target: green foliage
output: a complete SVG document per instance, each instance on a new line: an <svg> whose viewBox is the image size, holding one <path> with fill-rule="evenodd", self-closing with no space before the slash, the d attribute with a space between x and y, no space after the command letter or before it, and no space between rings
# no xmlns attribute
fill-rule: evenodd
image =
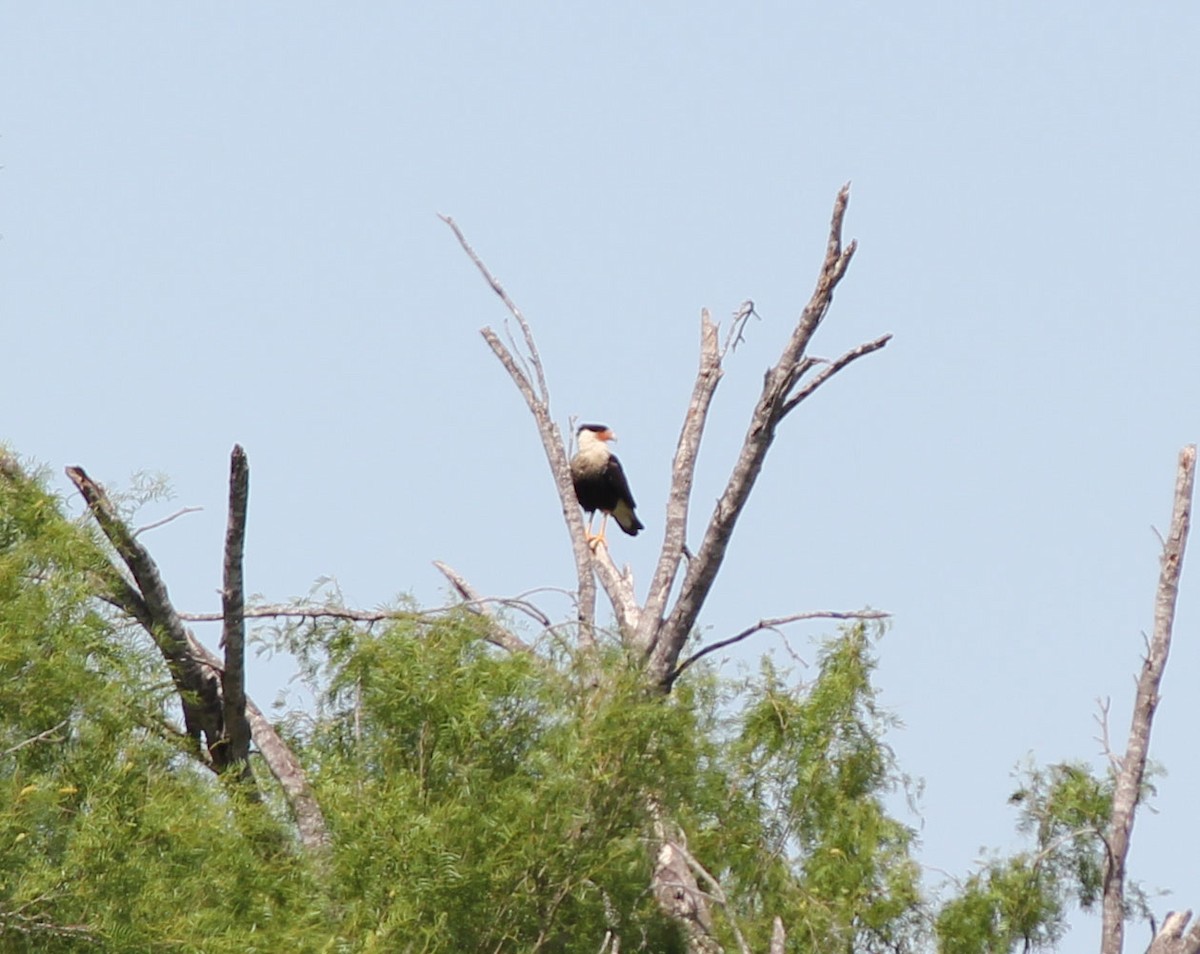
<svg viewBox="0 0 1200 954"><path fill-rule="evenodd" d="M729 794L716 808L705 833L705 853L727 860L720 877L756 924L754 946L766 947L772 916L783 916L794 950L896 951L908 948L914 940L921 903L918 868L910 856L914 832L887 814L883 797L905 783L881 737L887 724L877 707L870 677L874 664L866 628L859 623L823 648L817 679L807 687L791 687L769 662L764 662L761 679L747 688L731 744L719 767Z"/></svg>
<svg viewBox="0 0 1200 954"><path fill-rule="evenodd" d="M309 949L305 929L320 924L310 906L311 882L300 859L263 850L278 843L282 825L257 805L244 805L185 757L168 722L164 672L122 629L95 608L96 579L107 565L96 541L62 514L60 506L37 482L6 474L0 481L0 950L48 952L83 950L277 951Z"/></svg>
<svg viewBox="0 0 1200 954"><path fill-rule="evenodd" d="M573 680L528 656L499 654L485 645L477 623L466 615L432 624L409 623L335 643L328 696L335 711L310 744L322 755L315 781L339 844L337 883L346 936L386 950L551 950L592 949L617 917L633 935L664 938L672 934L646 895L651 862L644 842L648 799L675 793L679 742L691 732L692 716L683 704L647 695L617 659L600 687L584 696L572 690Z"/></svg>
<svg viewBox="0 0 1200 954"><path fill-rule="evenodd" d="M1102 897L1105 854L1103 836L1111 808L1112 780L1098 780L1084 764L1062 763L1043 770L1031 769L1009 801L1020 808L1019 830L1034 837L1036 850L993 862L969 878L957 896L946 902L935 921L940 950L948 954L977 954L1051 947L1065 932L1065 915L1073 902L1088 910Z"/></svg>
<svg viewBox="0 0 1200 954"><path fill-rule="evenodd" d="M718 932L732 945L731 916L754 947L765 948L774 916L781 915L793 929L791 949L901 950L912 942L921 902L910 830L888 816L882 800L898 780L870 683L873 660L865 627L852 627L826 647L815 683L797 689L770 666L736 698L700 666L667 697L646 689L634 662L614 650L589 669L590 679L538 657L502 654L484 644L477 621L467 615L431 623L412 620L373 634L344 630L323 640L329 656L318 666L310 655L308 672L321 675L325 717L302 741L320 769L315 779L336 834L343 937L387 949L440 950L593 950L608 929L621 933L626 949L666 950L679 941L650 896L652 805L665 806L688 834L695 859L724 884L730 910L716 912Z"/></svg>
<svg viewBox="0 0 1200 954"><path fill-rule="evenodd" d="M864 625L850 626L821 648L815 678L803 685L765 660L758 676L736 685L702 664L691 667L668 696L646 687L638 661L614 646L581 660L566 652L504 653L487 644L478 618L466 613L429 617L416 611L386 626L296 625L280 632L314 693L310 709L289 715L281 729L306 766L334 838L330 859L305 858L263 766L255 766L267 798L256 802L202 769L172 723L178 708L161 659L148 641L116 620L95 598L111 569L104 545L72 521L36 480L0 475L0 951L591 951L611 932L625 951L682 952L681 930L660 911L651 890L657 823L664 817L683 832L725 950L736 949L738 931L753 950L766 950L775 916L784 919L790 952L909 952L933 946L952 954L1007 951L1055 942L1070 904L1095 902L1102 879L1101 831L1109 809L1112 787L1074 764L1030 772L1013 800L1034 850L986 865L937 910L922 896L912 830L886 810L908 785L884 740L891 723L875 701L873 639Z"/></svg>

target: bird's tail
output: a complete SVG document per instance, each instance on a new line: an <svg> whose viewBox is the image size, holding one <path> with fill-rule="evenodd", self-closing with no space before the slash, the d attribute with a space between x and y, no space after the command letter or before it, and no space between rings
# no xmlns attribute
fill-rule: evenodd
<svg viewBox="0 0 1200 954"><path fill-rule="evenodd" d="M625 503L621 501L612 512L613 517L624 532L632 536L636 536L638 532L645 528L637 517L633 509Z"/></svg>

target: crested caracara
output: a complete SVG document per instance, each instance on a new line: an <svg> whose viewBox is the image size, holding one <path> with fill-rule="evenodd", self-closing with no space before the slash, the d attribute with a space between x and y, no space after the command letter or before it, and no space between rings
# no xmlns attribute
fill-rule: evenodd
<svg viewBox="0 0 1200 954"><path fill-rule="evenodd" d="M616 438L606 425L585 424L578 427L578 450L569 465L576 495L579 503L589 516L587 535L589 543L594 546L603 541L607 518L611 514L624 532L634 537L644 527L635 514L635 503L619 460L609 450L607 442ZM594 513L598 510L604 514L599 534L593 537L591 532Z"/></svg>

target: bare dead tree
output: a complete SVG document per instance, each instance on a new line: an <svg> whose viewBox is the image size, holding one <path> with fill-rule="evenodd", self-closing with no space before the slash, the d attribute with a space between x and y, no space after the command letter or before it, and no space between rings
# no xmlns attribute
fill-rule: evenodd
<svg viewBox="0 0 1200 954"><path fill-rule="evenodd" d="M744 324L754 312L752 302L742 306L723 347L719 342L719 330L706 310L701 314L699 366L674 456L661 551L644 603L638 601L631 572L617 569L605 547L589 548L570 478L566 446L550 409L550 397L542 361L529 324L511 297L473 249L454 220L442 215L463 249L521 329L520 347L509 335L509 345L489 326L480 332L524 398L534 418L554 480L575 559L579 586L580 646L586 650L594 639L596 578L607 595L623 641L643 655L648 681L667 690L680 671L679 657L717 577L736 524L745 507L781 421L816 390L854 361L887 345L890 334L860 344L830 362L807 353L855 252L855 242L842 246L842 230L849 199L849 186L840 189L834 206L825 255L814 290L776 364L765 374L762 392L754 408L740 452L706 528L700 547L690 556L674 605L667 607L685 555L690 501L701 438L727 353L741 338ZM860 614L849 612L843 618L879 618L880 613Z"/></svg>
<svg viewBox="0 0 1200 954"><path fill-rule="evenodd" d="M1122 954L1124 935L1126 866L1135 814L1142 792L1153 720L1160 697L1159 691L1170 649L1179 584L1189 529L1195 477L1196 445L1189 445L1181 451L1178 462L1172 518L1168 534L1163 542L1154 614L1154 628L1138 681L1126 751L1117 761L1118 769L1107 835L1107 853L1103 889L1101 954ZM1151 943L1148 954L1197 954L1200 950L1200 923L1184 932L1192 912L1170 913Z"/></svg>
<svg viewBox="0 0 1200 954"><path fill-rule="evenodd" d="M230 510L224 558L225 578L223 598L224 662L201 644L186 626L172 602L155 561L118 514L104 490L80 467L68 467L65 472L87 502L88 509L120 559L120 565L109 565L100 582L101 596L145 628L166 661L183 713L186 730L198 760L217 773L229 770L248 779L249 743L253 741L290 805L303 846L321 853L331 844L323 815L300 763L244 689L244 607L242 565L248 485L248 466L243 449L235 446L231 457Z"/></svg>
<svg viewBox="0 0 1200 954"><path fill-rule="evenodd" d="M554 482L574 555L578 581L579 646L587 652L595 643L596 579L608 597L621 639L628 648L641 654L646 683L667 693L680 673L705 655L764 630L805 618L878 619L888 615L877 611L800 613L761 622L732 637L702 649L680 663L680 656L722 566L729 542L783 419L824 384L853 362L884 347L892 336L886 334L858 345L830 362L809 354L809 349L855 252L855 242L843 246L842 230L849 199L848 185L839 191L834 205L825 254L815 288L776 363L767 372L738 456L696 551L689 550L687 538L689 510L700 444L726 355L742 340L746 322L756 313L752 302L742 303L723 344L707 309L701 312L699 365L674 454L661 549L644 603L638 600L631 571L617 569L606 547L589 547L569 471L567 447L552 414L544 367L530 326L519 308L480 258L451 217L440 216L520 328L520 344L507 334L508 344L490 325L480 332L526 402L537 427ZM712 894L699 888L697 866L689 863L682 831L652 805L657 850L651 887L661 908L682 927L693 954L707 954L722 950L713 933L710 899L721 905L722 889L702 868L698 871L713 887ZM674 604L669 606L685 555L688 559ZM782 949L785 936L780 922L771 950ZM474 598L474 592L460 580L455 586L462 595Z"/></svg>

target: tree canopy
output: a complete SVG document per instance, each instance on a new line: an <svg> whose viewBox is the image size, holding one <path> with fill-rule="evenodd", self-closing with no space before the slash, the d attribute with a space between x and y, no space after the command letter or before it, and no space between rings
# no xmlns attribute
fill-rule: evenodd
<svg viewBox="0 0 1200 954"><path fill-rule="evenodd" d="M303 620L281 625L272 637L300 659L315 705L280 722L280 735L303 764L329 826L330 855L303 850L279 786L248 787L236 773L215 774L201 767L161 658L128 622L97 599L97 585L112 568L101 537L68 516L43 482L17 470L10 459L0 489L0 933L5 950L415 950L688 950L689 937L649 891L657 859L649 850L665 811L686 837L681 848L709 899L711 938L720 949L767 951L778 919L787 926L786 950L987 952L1053 946L1073 904L1093 905L1103 892L1103 829L1112 807L1113 783L1076 764L1033 770L1013 797L1030 850L989 864L938 899L923 888L904 777L886 742L891 720L878 706L872 676L881 623L851 622L822 645L812 675L779 670L765 658L759 673L733 678L699 662L665 695L647 688L641 669L617 638L604 638L586 659L561 640L532 653L505 651L485 639L490 620L466 609L428 617L410 607L384 623ZM255 753L253 777L271 777Z"/></svg>

